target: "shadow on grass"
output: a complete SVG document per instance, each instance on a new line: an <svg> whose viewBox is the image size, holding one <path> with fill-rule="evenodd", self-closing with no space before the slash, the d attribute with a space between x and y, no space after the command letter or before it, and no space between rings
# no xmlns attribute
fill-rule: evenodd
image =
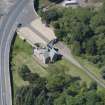
<svg viewBox="0 0 105 105"><path fill-rule="evenodd" d="M13 105L14 105L14 87L13 80L13 76L12 72L13 70L12 65L13 67L12 60L13 48L16 38L17 34L15 31L15 33L11 43L10 53L9 56L10 54L9 58L9 62L10 60L9 65L10 74L11 86L12 97L12 101Z"/></svg>

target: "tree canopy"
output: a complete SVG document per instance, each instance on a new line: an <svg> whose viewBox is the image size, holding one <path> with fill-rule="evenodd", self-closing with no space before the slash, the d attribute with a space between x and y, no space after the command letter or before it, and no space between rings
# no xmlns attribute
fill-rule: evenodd
<svg viewBox="0 0 105 105"><path fill-rule="evenodd" d="M36 74L34 76L33 82L30 82L31 75L27 80L28 82L29 80L29 85L28 85L21 87L18 88L15 95L15 105L104 105L105 103L105 95L103 91L98 92L97 88L97 84L94 82L91 83L90 86L87 86L85 82L80 83L81 79L78 77L76 77L68 75L65 71L67 71L68 68L66 67L57 67L53 66L49 71L49 75L48 76L43 78ZM28 68L26 67L25 67L26 69ZM28 70L24 71L27 72L27 71ZM27 73L32 73L30 72L29 72Z"/></svg>
<svg viewBox="0 0 105 105"><path fill-rule="evenodd" d="M51 23L53 25L56 36L62 41L63 41L67 44L71 46L72 46L73 52L75 55L82 56L98 66L98 67L102 67L105 63L105 27L105 13L104 9L105 3L102 8L101 7L98 11L94 11L94 10L90 8L86 8L78 7L74 9L75 8L68 8L54 9L50 9L50 11L47 11L47 16L46 13L42 13L45 14L47 18L44 18L45 21L49 21L49 20L51 21L46 23L50 24ZM50 16L50 20L49 18ZM43 19L43 16L42 17Z"/></svg>

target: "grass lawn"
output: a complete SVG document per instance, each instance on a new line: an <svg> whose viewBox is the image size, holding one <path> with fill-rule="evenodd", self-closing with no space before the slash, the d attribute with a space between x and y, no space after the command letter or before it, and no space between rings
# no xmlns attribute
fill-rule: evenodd
<svg viewBox="0 0 105 105"><path fill-rule="evenodd" d="M75 56L77 57L76 58L80 63L81 64L85 67L89 69L89 71L90 69L92 73L99 78L105 83L105 80L102 79L100 72L101 72L101 68L99 68L94 64L93 64L85 59L84 59L80 57ZM100 89L101 89L100 85L99 88Z"/></svg>
<svg viewBox="0 0 105 105"><path fill-rule="evenodd" d="M100 75L101 69L97 67L95 67L97 66L93 64L85 59L84 59L80 57L76 57L79 62L85 66L83 67L85 67L91 70L91 72L95 74L97 76L101 78L101 73Z"/></svg>
<svg viewBox="0 0 105 105"><path fill-rule="evenodd" d="M87 85L89 85L91 81L92 81L90 77L85 74L82 70L71 63L64 59L60 61L59 61L53 65L55 66L67 68L66 73L72 75L70 76L80 77L81 79L81 81L83 81L87 83Z"/></svg>
<svg viewBox="0 0 105 105"><path fill-rule="evenodd" d="M28 85L28 82L23 81L19 75L18 73L19 67L23 64L25 64L30 68L31 72L36 73L37 73L41 76L45 76L44 77L48 75L48 71L50 70L50 65L48 66L49 68L49 70L46 70L46 68L42 66L33 58L32 53L32 48L28 43L23 41L17 36L13 47L12 56L12 61L11 61L13 73L13 77L14 89L15 87L14 91L16 91L16 88L20 87L24 85ZM50 64L54 66L53 67L57 66L58 67L65 67L69 69L65 71L68 73L66 74L69 74L73 76L80 77L82 82L83 81L84 81L89 85L90 82L92 81L91 78L86 75L83 71L72 64L64 59L62 60L61 60L53 64Z"/></svg>

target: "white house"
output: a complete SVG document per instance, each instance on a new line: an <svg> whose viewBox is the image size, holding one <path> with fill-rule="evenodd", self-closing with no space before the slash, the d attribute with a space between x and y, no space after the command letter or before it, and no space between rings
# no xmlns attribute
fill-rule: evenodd
<svg viewBox="0 0 105 105"><path fill-rule="evenodd" d="M64 0L62 3L63 6L76 5L78 4L78 0Z"/></svg>
<svg viewBox="0 0 105 105"><path fill-rule="evenodd" d="M35 48L34 46L33 52L34 56L36 56L39 60L45 64L52 63L50 62L55 62L59 57L60 54L57 52L59 51L57 51L53 48L44 47L36 46Z"/></svg>

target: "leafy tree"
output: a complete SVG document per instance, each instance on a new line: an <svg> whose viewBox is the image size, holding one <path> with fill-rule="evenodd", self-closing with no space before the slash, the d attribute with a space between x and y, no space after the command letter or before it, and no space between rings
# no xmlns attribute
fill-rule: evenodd
<svg viewBox="0 0 105 105"><path fill-rule="evenodd" d="M90 90L97 90L97 83L95 82L91 82L90 85L89 89L90 87Z"/></svg>
<svg viewBox="0 0 105 105"><path fill-rule="evenodd" d="M97 103L101 102L101 98L97 95L96 91L92 90L90 91L89 91L85 94L86 100L86 105L94 105L92 104L97 105ZM90 100L91 100L91 101L90 102Z"/></svg>
<svg viewBox="0 0 105 105"><path fill-rule="evenodd" d="M23 80L27 81L27 79L30 73L30 71L28 67L29 66L27 66L23 64L19 69L18 71L20 72L18 72L20 76L21 76Z"/></svg>
<svg viewBox="0 0 105 105"><path fill-rule="evenodd" d="M23 65L22 68L22 70L25 70L25 72L21 72L24 74L28 72L29 76L30 75L28 79L27 77L27 81L29 81L29 85L23 86L18 88L15 95L15 105L104 105L105 103L105 95L104 91L101 90L100 93L97 89L97 84L94 82L91 83L89 87L87 85L84 81L81 85L80 78L78 77L73 77L69 75L66 73L68 68L64 66L59 66L59 67L55 65L50 65L48 68L49 75L45 78L40 77L39 75L35 73L36 74L29 72L29 71L27 66Z"/></svg>
<svg viewBox="0 0 105 105"><path fill-rule="evenodd" d="M79 42L77 41L76 40L73 44L73 50L72 50L75 55L80 55L81 51L81 47Z"/></svg>
<svg viewBox="0 0 105 105"><path fill-rule="evenodd" d="M105 68L103 68L101 72L102 78L105 79Z"/></svg>
<svg viewBox="0 0 105 105"><path fill-rule="evenodd" d="M48 80L47 78L47 85L46 85L48 90L53 91L63 91L63 90L68 83L70 82L71 78L72 77L66 74L65 73L63 69L65 68L61 67L52 67L51 65L52 70L51 68L48 78L47 76ZM67 69L66 67L65 70Z"/></svg>
<svg viewBox="0 0 105 105"><path fill-rule="evenodd" d="M96 55L97 51L97 47L96 44L95 39L91 38L93 39L91 39L87 42L86 49L87 54Z"/></svg>
<svg viewBox="0 0 105 105"><path fill-rule="evenodd" d="M59 13L56 9L52 9L47 11L46 11L42 13L42 20L46 22L46 24L50 24L50 22L55 21L60 17L61 17L61 14L59 10Z"/></svg>
<svg viewBox="0 0 105 105"><path fill-rule="evenodd" d="M34 0L34 7L37 12L39 8L39 0Z"/></svg>
<svg viewBox="0 0 105 105"><path fill-rule="evenodd" d="M57 37L62 41L63 41L70 46L72 46L72 49L74 54L79 56L83 56L93 63L98 65L98 67L102 67L104 65L105 61L103 58L105 54L105 35L105 16L104 7L101 7L104 9L101 9L96 12L95 12L91 10L92 9L79 7L75 9L69 8L65 8L61 10L63 11L59 13L63 15L59 15L59 18L55 19L56 20L51 19L49 23L53 23L52 24L55 29L54 30ZM57 14L60 12L56 12ZM46 12L50 13L49 11ZM59 11L58 9L57 11Z"/></svg>
<svg viewBox="0 0 105 105"><path fill-rule="evenodd" d="M71 97L65 93L61 93L63 94L60 94L60 96L54 100L54 105L70 105L71 102L70 101Z"/></svg>

